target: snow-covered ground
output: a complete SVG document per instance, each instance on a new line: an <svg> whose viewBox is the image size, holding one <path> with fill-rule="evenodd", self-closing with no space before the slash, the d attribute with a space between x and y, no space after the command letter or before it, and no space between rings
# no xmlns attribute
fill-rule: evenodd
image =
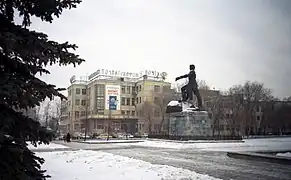
<svg viewBox="0 0 291 180"><path fill-rule="evenodd" d="M27 142L28 146L28 148L32 150L39 149L51 149L49 150L54 149L65 149L70 148L66 146L53 143L48 144L50 145L41 144L39 145L38 143L37 147L35 147L29 142Z"/></svg>
<svg viewBox="0 0 291 180"><path fill-rule="evenodd" d="M285 153L279 153L275 154L278 156L289 157L291 158L291 152L287 152Z"/></svg>
<svg viewBox="0 0 291 180"><path fill-rule="evenodd" d="M201 174L188 170L165 165L154 165L150 163L143 161L121 156L115 155L108 153L98 151L78 150L80 151L75 151L49 152L45 152L37 153L38 156L42 157L46 160L43 166L44 169L47 169L47 174L51 175L53 180L93 180L97 179L116 180L114 179L123 180L140 180L138 179L147 180L177 180L181 179L185 180L200 179L200 180L207 179L211 180L218 179L213 177L206 175Z"/></svg>

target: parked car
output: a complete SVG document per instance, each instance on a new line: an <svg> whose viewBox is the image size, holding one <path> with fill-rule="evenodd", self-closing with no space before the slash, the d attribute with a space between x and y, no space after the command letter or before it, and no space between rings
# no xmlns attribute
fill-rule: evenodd
<svg viewBox="0 0 291 180"><path fill-rule="evenodd" d="M125 135L129 138L133 138L135 137L131 134L129 133Z"/></svg>
<svg viewBox="0 0 291 180"><path fill-rule="evenodd" d="M148 134L147 133L143 133L142 136L144 138L148 138Z"/></svg>

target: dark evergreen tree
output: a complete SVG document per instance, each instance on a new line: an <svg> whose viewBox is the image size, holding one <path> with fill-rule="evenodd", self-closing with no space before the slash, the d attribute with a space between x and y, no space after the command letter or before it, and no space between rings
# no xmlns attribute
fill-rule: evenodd
<svg viewBox="0 0 291 180"><path fill-rule="evenodd" d="M41 164L45 161L38 157L27 148L26 138L28 139L36 146L38 142L48 144L50 140L50 133L36 121L23 115L20 111L28 108L32 108L39 104L47 97L51 99L55 96L65 98L59 91L64 89L57 89L54 85L48 84L36 77L37 74L50 74L46 67L50 65L57 64L60 66L73 64L74 66L84 61L69 50L74 49L78 46L69 44L68 42L59 44L59 43L49 40L46 34L27 29L31 23L30 17L34 16L48 22L52 22L54 16L59 17L64 9L76 8L76 5L80 3L80 0L0 0L0 180L25 180L46 179L45 171L41 170ZM14 21L14 16L18 11L23 24L17 25Z"/></svg>

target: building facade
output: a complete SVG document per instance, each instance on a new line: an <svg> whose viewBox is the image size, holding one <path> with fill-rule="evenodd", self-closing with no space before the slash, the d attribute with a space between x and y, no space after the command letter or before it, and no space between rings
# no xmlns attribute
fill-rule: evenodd
<svg viewBox="0 0 291 180"><path fill-rule="evenodd" d="M61 126L63 131L72 133L77 132L84 132L86 131L90 134L95 133L99 134L112 133L129 133L133 134L140 133L146 133L158 131L157 124L160 125L165 117L163 110L163 103L158 103L158 101L163 102L166 96L168 97L171 88L171 84L165 81L166 74L153 71L145 71L141 73L132 73L107 70L102 69L93 73L88 77L77 79L74 77L71 78L71 84L68 88L68 100L62 102L62 111ZM145 104L150 104L147 109L147 113L144 112Z"/></svg>

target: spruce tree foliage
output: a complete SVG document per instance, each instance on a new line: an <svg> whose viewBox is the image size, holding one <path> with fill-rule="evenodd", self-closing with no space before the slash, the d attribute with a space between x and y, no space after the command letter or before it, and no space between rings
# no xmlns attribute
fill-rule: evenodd
<svg viewBox="0 0 291 180"><path fill-rule="evenodd" d="M56 88L54 85L48 84L36 77L37 74L50 74L46 67L50 65L57 64L61 66L72 64L75 66L83 62L84 60L70 51L75 50L78 46L67 43L59 43L49 40L46 34L27 29L31 24L31 16L39 18L43 21L52 22L54 17L59 17L63 10L74 8L82 1L78 0L0 0L0 180L39 180L46 179L45 171L41 170L41 165L45 160L38 157L27 148L26 140L29 139L35 147L41 143L48 144L51 139L50 133L36 121L24 115L21 111L38 105L48 97L51 99L55 96L65 98L59 91L64 89ZM14 21L14 16L18 11L23 25L17 25Z"/></svg>

